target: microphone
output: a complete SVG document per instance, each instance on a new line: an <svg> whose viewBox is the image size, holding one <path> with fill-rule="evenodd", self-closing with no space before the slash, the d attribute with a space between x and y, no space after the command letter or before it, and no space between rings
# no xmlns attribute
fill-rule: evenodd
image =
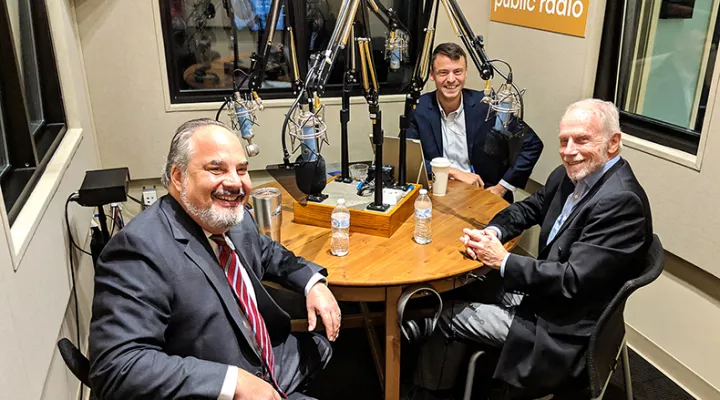
<svg viewBox="0 0 720 400"><path fill-rule="evenodd" d="M390 70L396 71L400 69L401 63L408 55L408 41L404 32L397 30L389 31L389 35L385 43L385 59L390 61Z"/></svg>
<svg viewBox="0 0 720 400"><path fill-rule="evenodd" d="M514 163L520 148L518 141L522 138L524 132L523 125L517 117L520 112L521 97L522 93L517 92L512 84L512 76L510 73L506 82L500 86L499 90L491 95L488 100L489 110L495 111L495 124L486 138L484 147L484 151L488 156Z"/></svg>
<svg viewBox="0 0 720 400"><path fill-rule="evenodd" d="M248 142L245 148L248 157L253 157L259 154L259 145L251 143L254 136L252 127L256 123L256 113L259 109L261 111L265 108L260 97L255 93L243 96L237 90L234 94L233 107L234 113L230 113L233 129L240 132L242 138Z"/></svg>
<svg viewBox="0 0 720 400"><path fill-rule="evenodd" d="M508 75L508 80L499 87L498 91L489 96L487 101L489 105L489 110L495 111L495 124L488 135L485 139L484 151L488 156L504 160L508 160L517 156L516 154L511 157L510 150L510 141L522 136L522 128L517 132L511 132L510 129L518 129L520 124L516 123L517 116L520 112L520 98L521 94L514 90L512 84L512 75ZM486 94L489 89L486 86ZM513 145L514 148L518 147Z"/></svg>
<svg viewBox="0 0 720 400"><path fill-rule="evenodd" d="M324 159L320 154L322 143L328 143L326 134L327 126L322 118L323 108L319 106L316 112L308 110L308 104L302 104L293 111L294 115L289 119L288 135L290 135L293 145L293 151L300 147L301 151L296 160L295 173L297 186L300 191L308 195L319 195L326 186L326 164ZM295 145L297 139L299 145Z"/></svg>

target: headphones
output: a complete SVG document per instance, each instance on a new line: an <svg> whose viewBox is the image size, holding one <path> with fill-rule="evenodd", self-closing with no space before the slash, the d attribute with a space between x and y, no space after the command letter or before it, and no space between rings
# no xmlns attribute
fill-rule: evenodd
<svg viewBox="0 0 720 400"><path fill-rule="evenodd" d="M443 302L439 293L429 285L417 284L409 287L404 290L398 301L398 321L402 334L406 340L413 342L420 341L428 338L434 331L443 309ZM435 310L433 317L426 317L421 320L422 328L418 322L412 320L404 322L403 317L404 311L408 302L413 295L422 292L429 295L434 295L438 300L438 305Z"/></svg>

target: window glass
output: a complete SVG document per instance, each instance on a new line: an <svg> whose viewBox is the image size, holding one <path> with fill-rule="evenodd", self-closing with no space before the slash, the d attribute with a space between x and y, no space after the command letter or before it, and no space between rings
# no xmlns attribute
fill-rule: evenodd
<svg viewBox="0 0 720 400"><path fill-rule="evenodd" d="M257 51L266 26L272 0L162 0L161 6L171 100L175 102L220 101L233 86L233 33L232 24L226 4L232 6L232 17L237 28L237 44L239 59L240 77L249 73L251 65L250 56ZM264 98L294 97L291 91L291 72L289 64L289 48L290 40L286 24L287 7L283 5L273 42L262 88ZM325 51L335 26L343 0L293 0L293 5L304 7L305 19L302 29L306 32L308 51L297 53L310 55ZM384 59L387 29L375 15L369 12L369 21L372 38L373 55L382 94L398 93L406 84L413 69L407 66L390 73L389 62ZM341 89L345 60L344 52L340 52L328 81L329 96ZM393 6L393 0L375 0L389 8ZM297 59L300 65L310 65L309 59ZM294 35L298 35L298 26Z"/></svg>
<svg viewBox="0 0 720 400"><path fill-rule="evenodd" d="M7 148L5 136L4 121L2 111L2 104L0 104L0 177L8 170L9 166L9 161Z"/></svg>
<svg viewBox="0 0 720 400"><path fill-rule="evenodd" d="M44 120L38 65L36 55L35 41L33 29L33 22L30 7L30 0L9 0L8 3L17 59L20 60L19 65L31 132L36 133L42 125Z"/></svg>
<svg viewBox="0 0 720 400"><path fill-rule="evenodd" d="M637 2L637 32L624 32L634 45L629 72L621 73L616 103L621 110L640 115L678 127L700 133L702 126L718 43L717 6L712 0L653 0Z"/></svg>
<svg viewBox="0 0 720 400"><path fill-rule="evenodd" d="M174 62L175 76L179 78L177 83L180 91L193 91L207 89L233 89L233 40L232 23L223 4L223 0L172 0L171 5L171 46ZM240 71L249 72L251 54L256 51L266 24L265 19L269 11L270 1L256 0L231 0L235 22L238 29L237 37ZM274 39L274 44L266 71L266 79L262 87L290 87L287 66L287 61L284 51L284 22L280 20Z"/></svg>
<svg viewBox="0 0 720 400"><path fill-rule="evenodd" d="M310 54L325 50L335 26L337 16L344 0L308 0L307 11L307 17L311 24ZM380 87L381 93L385 92L390 88L401 86L407 69L402 69L396 72L389 72L389 62L385 58L385 45L388 31L385 26L372 12L368 12L374 62ZM345 52L340 52L328 82L329 88L333 85L341 86L343 80L345 60ZM378 3L382 3L387 8L393 8L393 0L377 0ZM358 14L362 11L358 10Z"/></svg>
<svg viewBox="0 0 720 400"><path fill-rule="evenodd" d="M47 14L45 0L8 0L0 2L0 26L8 28L0 31L0 47L4 49L15 49L0 61L0 108L0 189L10 225L12 225L29 197L66 132L65 115Z"/></svg>

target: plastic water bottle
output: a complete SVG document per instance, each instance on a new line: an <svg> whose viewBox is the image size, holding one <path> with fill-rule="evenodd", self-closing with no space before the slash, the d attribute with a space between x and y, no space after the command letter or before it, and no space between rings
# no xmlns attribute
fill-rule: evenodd
<svg viewBox="0 0 720 400"><path fill-rule="evenodd" d="M331 216L332 236L330 245L332 254L341 257L347 255L349 251L349 238L350 216L349 210L345 205L345 200L341 198L337 200L337 205L334 209Z"/></svg>
<svg viewBox="0 0 720 400"><path fill-rule="evenodd" d="M415 216L415 223L414 240L419 244L426 244L432 242L432 230L431 226L432 218L432 204L426 189L421 189L419 195L414 204L415 210L414 214Z"/></svg>

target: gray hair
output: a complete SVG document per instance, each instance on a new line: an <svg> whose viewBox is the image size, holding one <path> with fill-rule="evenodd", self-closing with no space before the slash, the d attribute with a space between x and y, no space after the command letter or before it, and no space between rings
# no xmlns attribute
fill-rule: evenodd
<svg viewBox="0 0 720 400"><path fill-rule="evenodd" d="M176 166L185 174L192 155L192 144L191 139L194 133L200 129L211 126L218 126L226 129L230 132L233 132L228 126L221 122L208 118L198 118L183 123L176 131L173 137L168 155L164 165L161 180L162 184L167 187L171 180L170 178L172 167Z"/></svg>
<svg viewBox="0 0 720 400"><path fill-rule="evenodd" d="M601 131L605 136L608 141L614 133L618 132L622 133L619 122L619 114L615 105L611 102L592 98L588 98L571 104L566 110L563 119L573 110L578 108L586 111L593 115L600 126L599 127Z"/></svg>

